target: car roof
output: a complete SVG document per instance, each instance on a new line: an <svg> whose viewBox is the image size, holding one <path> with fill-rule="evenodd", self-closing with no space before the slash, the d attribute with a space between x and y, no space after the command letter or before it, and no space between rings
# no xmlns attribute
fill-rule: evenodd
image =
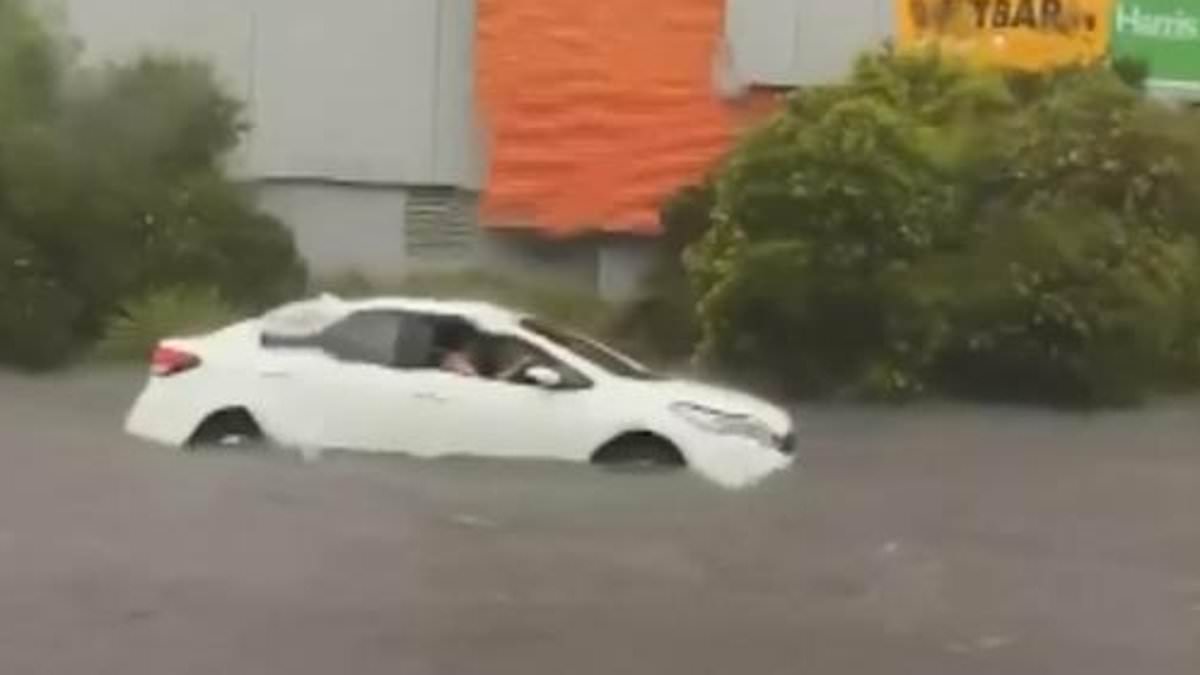
<svg viewBox="0 0 1200 675"><path fill-rule="evenodd" d="M354 313L368 311L397 312L460 317L485 330L510 331L517 329L526 317L524 313L487 302L470 300L450 300L397 296L390 296L345 300L331 294L322 295L290 303L270 311L260 317L264 333L280 336L302 336L314 334Z"/></svg>
<svg viewBox="0 0 1200 675"><path fill-rule="evenodd" d="M526 317L524 313L489 302L463 299L440 299L398 296L381 296L376 297L342 301L349 311L396 311L431 314L460 316L483 326L507 327L518 324Z"/></svg>

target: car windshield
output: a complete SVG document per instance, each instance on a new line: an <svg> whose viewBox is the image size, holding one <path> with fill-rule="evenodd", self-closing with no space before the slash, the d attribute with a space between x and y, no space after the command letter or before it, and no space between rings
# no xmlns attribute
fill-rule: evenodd
<svg viewBox="0 0 1200 675"><path fill-rule="evenodd" d="M558 328L537 320L527 319L520 323L527 330L548 340L607 372L618 377L642 380L659 380L664 378L644 366L634 359L598 342L575 333Z"/></svg>

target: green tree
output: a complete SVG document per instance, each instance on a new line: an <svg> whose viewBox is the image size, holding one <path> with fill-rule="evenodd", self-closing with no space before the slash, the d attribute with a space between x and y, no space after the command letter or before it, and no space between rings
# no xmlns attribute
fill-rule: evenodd
<svg viewBox="0 0 1200 675"><path fill-rule="evenodd" d="M715 203L715 185L707 179L700 184L687 186L677 192L661 209L660 218L663 230L656 258L641 285L641 293L619 316L615 330L619 338L628 342L630 348L658 361L684 361L690 357L700 336L700 330L695 312L697 296L685 269L684 252L705 236L712 226L712 213Z"/></svg>
<svg viewBox="0 0 1200 675"><path fill-rule="evenodd" d="M45 117L55 105L63 72L65 50L49 30L30 12L24 0L0 0L0 132Z"/></svg>
<svg viewBox="0 0 1200 675"><path fill-rule="evenodd" d="M302 288L305 274L289 232L279 222L257 209L248 191L227 177L224 162L246 129L239 104L219 87L207 65L169 56L146 56L129 63L96 68L72 66L63 48L20 0L0 0L0 94L0 141L0 231L20 257L0 258L0 266L35 259L38 278L54 285L55 295L36 295L76 309L41 313L65 324L54 328L71 339L53 341L55 357L39 359L38 366L63 360L73 348L94 338L107 317L127 298L139 297L157 288L192 286L217 288L226 300L246 308L272 303ZM29 331L0 315L0 361L29 362L18 351L4 348L3 332Z"/></svg>
<svg viewBox="0 0 1200 675"><path fill-rule="evenodd" d="M690 253L691 277L699 290L705 354L718 362L779 381L794 393L909 396L934 387L962 394L1094 403L1134 399L1195 366L1196 259L1200 139L1194 118L1153 103L1104 66L1033 76L978 70L934 52L903 54L880 52L863 57L845 86L798 90L784 110L745 138L718 175L714 227Z"/></svg>

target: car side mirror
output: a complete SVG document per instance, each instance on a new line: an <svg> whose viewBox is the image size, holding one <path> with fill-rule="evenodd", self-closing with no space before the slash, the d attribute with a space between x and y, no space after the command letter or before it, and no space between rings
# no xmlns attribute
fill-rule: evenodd
<svg viewBox="0 0 1200 675"><path fill-rule="evenodd" d="M563 376L555 369L544 366L532 366L525 371L524 375L530 382L539 387L546 389L555 389L561 386L564 380Z"/></svg>

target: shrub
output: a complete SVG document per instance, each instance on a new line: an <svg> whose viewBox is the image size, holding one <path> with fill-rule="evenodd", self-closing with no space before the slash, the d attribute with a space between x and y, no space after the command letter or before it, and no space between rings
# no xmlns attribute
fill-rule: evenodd
<svg viewBox="0 0 1200 675"><path fill-rule="evenodd" d="M933 53L864 56L846 86L798 91L783 112L744 139L718 175L714 228L689 253L691 276L699 291L705 356L743 373L755 372L801 394L908 397L934 388L962 395L1094 404L1133 401L1197 371L1194 290L1200 282L1196 251L1200 209L1200 129L1193 118L1147 100L1110 70L1097 66L1032 77L980 71Z"/></svg>
<svg viewBox="0 0 1200 675"><path fill-rule="evenodd" d="M1175 343L1188 329L1186 307L1197 262L1194 239L1172 244L1142 233L1114 248L1112 234L1121 230L1110 214L1067 207L1027 214L995 230L957 263L966 267L937 283L955 283L955 291L940 308L951 329L940 345L932 377L950 392L995 398L1103 404L1134 402L1172 377ZM933 267L927 266L916 274L928 274Z"/></svg>
<svg viewBox="0 0 1200 675"><path fill-rule="evenodd" d="M970 233L964 219L973 195L952 174L973 171L987 162L972 153L983 131L956 129L962 118L998 117L1007 104L996 80L930 57L908 60L879 56L862 60L854 82L841 91L822 89L797 92L785 110L744 140L718 176L716 226L692 253L692 274L702 294L701 313L705 329L704 354L743 371L756 371L786 382L793 393L825 395L846 389L911 390L922 386L910 362L923 356L923 326L908 319L902 292L888 285L896 270L923 256L958 246Z"/></svg>
<svg viewBox="0 0 1200 675"><path fill-rule="evenodd" d="M660 217L663 233L657 258L642 284L638 297L620 312L614 330L627 342L639 345L655 360L678 361L691 356L700 338L700 328L695 311L698 299L686 271L683 258L686 250L705 236L712 225L712 213L715 203L715 187L710 180L681 189L664 205Z"/></svg>
<svg viewBox="0 0 1200 675"><path fill-rule="evenodd" d="M25 0L0 0L0 131L45 116L55 105L63 73L64 49L51 31L30 12Z"/></svg>
<svg viewBox="0 0 1200 675"><path fill-rule="evenodd" d="M232 323L240 317L235 307L224 300L216 289L196 287L175 287L150 292L124 304L107 322L102 339L97 346L97 355L109 359L138 359L147 356L162 338L185 336L205 333Z"/></svg>
<svg viewBox="0 0 1200 675"><path fill-rule="evenodd" d="M207 65L167 56L142 57L130 63L96 68L72 67L65 48L35 17L24 0L0 0L0 235L31 249L21 256L38 262L36 283L25 279L26 292L41 298L62 295L64 309L46 314L63 317L63 322L46 320L45 331L65 322L67 340L74 348L97 337L105 320L128 298L140 297L154 289L178 286L212 286L233 303L254 307L273 304L303 289L306 275L290 233L278 221L256 209L251 196L225 176L223 160L245 131L239 104L220 89ZM0 342L0 361L23 362L29 357ZM10 334L35 330L34 324L0 326ZM47 335L47 344L60 345L60 335ZM72 349L53 349L60 357Z"/></svg>
<svg viewBox="0 0 1200 675"><path fill-rule="evenodd" d="M81 303L65 289L50 274L32 246L13 237L0 229L0 333L0 364L12 365L33 369L44 369L62 362L70 356L75 346L74 330Z"/></svg>

